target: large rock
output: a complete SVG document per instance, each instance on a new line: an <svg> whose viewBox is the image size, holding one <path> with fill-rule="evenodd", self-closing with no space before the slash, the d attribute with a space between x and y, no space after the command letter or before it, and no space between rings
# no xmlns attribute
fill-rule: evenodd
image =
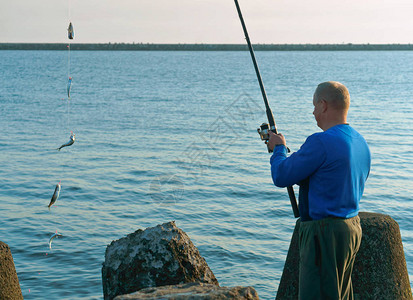
<svg viewBox="0 0 413 300"><path fill-rule="evenodd" d="M355 261L352 277L354 296L355 300L363 299L390 299L395 300L408 299L412 299L412 291L410 285L399 227L396 221L387 215L374 213L360 212L360 217L363 234L361 245ZM276 298L284 300L291 299L298 299L299 264L298 233L300 222L298 219L293 235L284 268Z"/></svg>
<svg viewBox="0 0 413 300"><path fill-rule="evenodd" d="M113 242L106 248L105 261L102 268L102 276L104 299L113 299L115 296L134 292L144 288L168 285L173 285L192 282L198 282L212 284L218 286L218 282L213 273L202 256L186 234L176 226L174 222L170 222L144 230L139 230L119 240Z"/></svg>
<svg viewBox="0 0 413 300"><path fill-rule="evenodd" d="M23 299L23 298L17 274L15 268L13 258L10 249L8 245L0 241L0 299L7 299L14 300Z"/></svg>
<svg viewBox="0 0 413 300"><path fill-rule="evenodd" d="M258 300L259 298L257 293L253 287L221 287L212 284L194 283L183 284L170 286L164 286L153 288L146 288L132 294L117 296L115 300L141 299L150 300L162 300L166 299L173 300L194 300L198 299L221 300L228 300L232 299L237 300Z"/></svg>
<svg viewBox="0 0 413 300"><path fill-rule="evenodd" d="M360 250L356 257L352 278L354 289L354 293L356 300L361 299L412 299L412 292L410 284L400 231L398 223L388 215L372 213L360 213L361 223L363 232L363 236Z"/></svg>

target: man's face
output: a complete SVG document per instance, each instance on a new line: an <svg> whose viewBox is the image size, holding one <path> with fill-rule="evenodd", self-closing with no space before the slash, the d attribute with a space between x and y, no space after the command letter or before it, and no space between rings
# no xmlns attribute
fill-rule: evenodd
<svg viewBox="0 0 413 300"><path fill-rule="evenodd" d="M318 103L314 94L313 99L313 103L314 107L313 114L317 122L317 126L321 128L320 125L320 117L323 109L323 105L322 101L318 101Z"/></svg>

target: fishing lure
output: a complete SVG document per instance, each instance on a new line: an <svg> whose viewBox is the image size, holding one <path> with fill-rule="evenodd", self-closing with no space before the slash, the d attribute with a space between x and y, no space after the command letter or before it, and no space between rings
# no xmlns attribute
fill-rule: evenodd
<svg viewBox="0 0 413 300"><path fill-rule="evenodd" d="M64 235L59 234L56 230L56 233L51 236L48 243L49 245L49 249L52 249L51 245L54 238L58 237L62 237Z"/></svg>
<svg viewBox="0 0 413 300"><path fill-rule="evenodd" d="M68 29L68 38L70 39L74 39L74 31L72 23L70 22Z"/></svg>
<svg viewBox="0 0 413 300"><path fill-rule="evenodd" d="M61 181L56 185L55 190L48 206L49 210L50 208L57 200L60 194L61 186Z"/></svg>
<svg viewBox="0 0 413 300"><path fill-rule="evenodd" d="M60 151L63 147L71 146L75 141L75 135L72 130L71 133L69 141L67 143L63 144L58 148L56 149Z"/></svg>

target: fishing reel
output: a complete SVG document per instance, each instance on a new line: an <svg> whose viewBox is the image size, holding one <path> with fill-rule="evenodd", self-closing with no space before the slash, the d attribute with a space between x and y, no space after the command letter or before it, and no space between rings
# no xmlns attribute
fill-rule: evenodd
<svg viewBox="0 0 413 300"><path fill-rule="evenodd" d="M257 128L257 132L259 133L261 140L262 140L268 145L269 138L270 126L268 123L264 123L259 127L261 128ZM286 146L288 154L289 153L291 152L289 148L287 147ZM268 152L270 153L273 151L269 149L268 148Z"/></svg>
<svg viewBox="0 0 413 300"><path fill-rule="evenodd" d="M261 140L263 140L267 146L268 152L270 153L272 152L268 147L269 136L270 126L268 123L264 123L259 127L261 128L257 128L257 132L259 133Z"/></svg>
<svg viewBox="0 0 413 300"><path fill-rule="evenodd" d="M264 123L259 127L261 128L257 128L257 131L260 136L261 140L265 141L266 144L267 142L268 144L269 136L270 127L268 123Z"/></svg>

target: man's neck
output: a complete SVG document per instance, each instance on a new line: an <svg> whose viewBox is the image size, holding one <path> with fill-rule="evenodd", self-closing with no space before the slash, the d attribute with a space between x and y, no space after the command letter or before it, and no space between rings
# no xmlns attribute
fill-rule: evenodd
<svg viewBox="0 0 413 300"><path fill-rule="evenodd" d="M348 124L346 118L340 118L331 120L325 122L321 128L324 132L325 131L337 125Z"/></svg>

